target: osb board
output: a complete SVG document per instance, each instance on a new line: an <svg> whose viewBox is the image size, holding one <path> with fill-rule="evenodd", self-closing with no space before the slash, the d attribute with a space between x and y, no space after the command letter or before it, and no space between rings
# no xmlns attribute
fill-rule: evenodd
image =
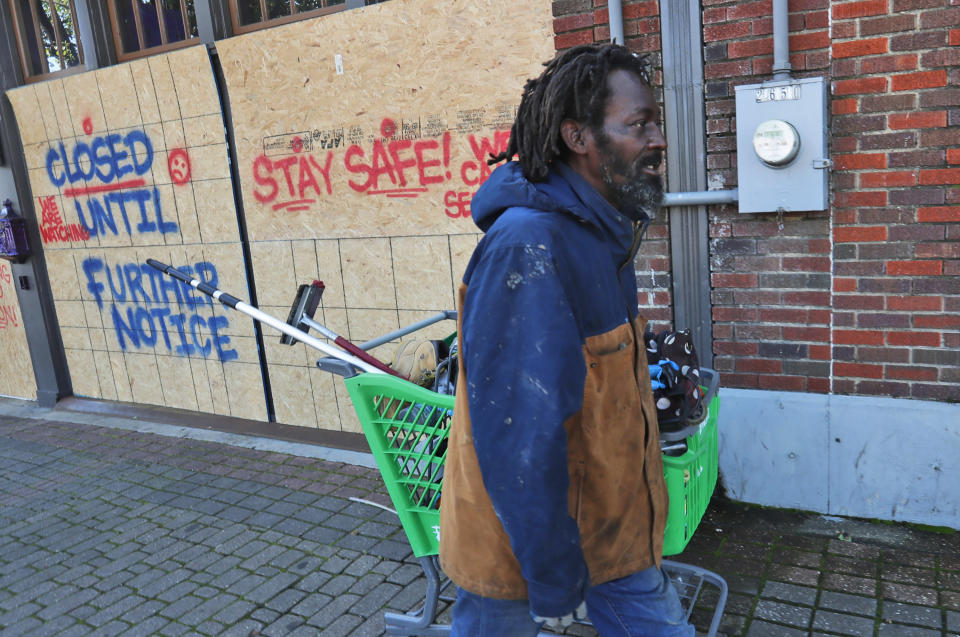
<svg viewBox="0 0 960 637"><path fill-rule="evenodd" d="M217 43L230 102L238 154L239 175L260 308L285 318L298 285L319 278L327 287L315 320L357 344L455 306L455 291L479 235L469 215L470 198L491 170L485 162L489 152L504 149L523 85L554 54L550 1L480 0L441 2L396 1L245 35ZM341 381L314 369L319 353L299 345L284 347L270 335L265 349L278 422L359 432L359 424ZM456 328L446 321L416 334L428 338L444 338ZM388 362L398 343L386 344L371 353Z"/></svg>
<svg viewBox="0 0 960 637"><path fill-rule="evenodd" d="M3 362L0 366L0 395L36 400L37 396L36 382L17 294L10 264L0 260L0 358Z"/></svg>
<svg viewBox="0 0 960 637"><path fill-rule="evenodd" d="M17 117L45 251L80 248L239 242L239 234L232 194L223 120L210 62L204 47L192 48L20 88L7 92Z"/></svg>
<svg viewBox="0 0 960 637"><path fill-rule="evenodd" d="M474 232L468 213L470 197L490 170L485 161L489 151L505 147L523 84L542 70L541 63L554 56L550 0L456 0L441 2L395 0L386 3L253 33L218 42L236 139L242 196L251 240L391 236Z"/></svg>
<svg viewBox="0 0 960 637"><path fill-rule="evenodd" d="M314 319L334 332L358 344L455 307L455 288L480 237L477 233L457 235L431 235L412 237L313 239L290 241L262 241L251 244L253 263L270 264L257 272L258 303L261 309L282 319L288 315L298 284L322 280L326 287ZM269 333L264 340L276 416L279 422L325 429L360 432L359 423L342 383L327 373L317 373L314 362L324 354L300 344L289 346L281 345L277 334ZM415 333L418 338L442 339L456 330L454 322L445 320ZM371 350L372 354L388 363L399 343L392 342Z"/></svg>
<svg viewBox="0 0 960 637"><path fill-rule="evenodd" d="M257 418L267 417L252 320L216 304L145 265L149 257L184 268L212 283L217 282L246 297L246 280L218 94L205 47L192 48L8 91L16 114L30 177L54 299L74 391L78 395Z"/></svg>

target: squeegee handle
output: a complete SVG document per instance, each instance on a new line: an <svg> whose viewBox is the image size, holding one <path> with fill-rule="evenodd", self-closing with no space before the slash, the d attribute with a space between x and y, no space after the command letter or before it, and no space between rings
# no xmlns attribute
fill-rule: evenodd
<svg viewBox="0 0 960 637"><path fill-rule="evenodd" d="M148 258L146 263L156 269L195 288L200 291L210 296L231 308L236 309L241 300L210 285L192 277L180 271L173 267Z"/></svg>
<svg viewBox="0 0 960 637"><path fill-rule="evenodd" d="M344 361L365 371L376 373L384 373L382 369L317 339L290 325L210 285L188 275L172 267L152 259L147 259L147 264L156 269L208 295L226 305L276 329L308 345L340 360Z"/></svg>

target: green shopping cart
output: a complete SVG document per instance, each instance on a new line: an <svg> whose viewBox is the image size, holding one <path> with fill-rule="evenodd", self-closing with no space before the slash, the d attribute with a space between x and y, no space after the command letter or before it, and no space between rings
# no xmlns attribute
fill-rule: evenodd
<svg viewBox="0 0 960 637"><path fill-rule="evenodd" d="M441 596L443 587L437 557L440 537L439 510L446 442L454 406L454 396L437 393L398 377L385 374L359 373L349 364L328 357L317 362L320 368L342 375L368 443L414 554L423 568L427 581L424 603L416 610L409 613L385 612L386 632L392 635L447 635L451 627L435 623L440 600L454 601ZM703 517L717 481L718 453L719 375L713 370L702 368L709 414L702 423L662 435L664 470L670 501L664 544L664 556L675 555L683 551ZM688 619L704 589L714 588L717 595L708 635L716 635L727 597L727 584L719 575L695 566L664 560L663 565L681 596ZM440 320L455 319L456 313L449 311L359 346L364 350L399 338Z"/></svg>
<svg viewBox="0 0 960 637"><path fill-rule="evenodd" d="M386 632L393 635L447 635L451 626L434 623L443 588L437 557L439 545L439 506L447 439L455 397L433 392L401 378L365 352L371 348L398 339L440 321L457 319L455 311L447 311L357 346L312 320L323 288L322 282L300 286L286 323L209 284L154 259L147 259L148 265L285 334L282 342L300 341L329 355L317 361L318 368L343 376L361 425L409 542L424 571L428 583L423 604L415 611L404 613L385 612ZM664 546L665 556L680 553L692 536L705 511L717 479L717 429L719 376L714 371L700 368L707 382L708 415L702 423L663 436L664 468L670 502ZM689 618L705 587L713 586L719 591L707 636L715 636L727 599L727 586L722 577L704 569L664 559L663 566L677 588ZM345 351L306 333L312 327Z"/></svg>

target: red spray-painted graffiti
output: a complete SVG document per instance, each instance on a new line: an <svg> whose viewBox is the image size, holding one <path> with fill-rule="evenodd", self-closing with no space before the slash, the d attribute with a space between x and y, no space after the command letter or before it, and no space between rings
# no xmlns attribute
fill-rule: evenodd
<svg viewBox="0 0 960 637"><path fill-rule="evenodd" d="M448 190L444 195L445 214L452 218L465 218L470 216L470 203L476 190L489 176L492 172L492 168L488 165L487 160L490 154L496 155L506 150L510 135L509 131L498 130L494 132L493 141L485 137L478 140L473 134L469 135L468 139L475 161L466 161L461 164L460 175L462 181L466 186L475 188L471 191L460 191Z"/></svg>
<svg viewBox="0 0 960 637"><path fill-rule="evenodd" d="M19 324L17 313L17 305L0 305L0 329L4 329L11 325L18 326ZM0 264L0 280L9 285L12 279L11 272L7 264ZM4 286L0 285L0 298L4 297Z"/></svg>
<svg viewBox="0 0 960 637"><path fill-rule="evenodd" d="M176 185L184 185L189 181L191 174L191 166L189 157L185 149L180 148L171 150L168 156L168 171L171 177L172 182Z"/></svg>
<svg viewBox="0 0 960 637"><path fill-rule="evenodd" d="M391 198L416 198L447 183L442 199L445 213L449 218L465 218L470 216L470 204L475 190L491 175L492 169L487 163L489 156L506 150L510 133L506 130L496 130L487 136L470 133L464 136L470 150L470 159L454 163L453 145L457 142L450 131L440 132L430 138L407 134L407 121L401 128L393 119L385 118L380 124L379 137L363 145L360 139L351 139L342 156L343 167L348 173L347 184L352 191L361 194ZM322 163L308 151L314 147L308 133L305 141L299 135L270 137L270 148L281 145L294 152L277 160L260 153L253 162L254 196L259 203L271 205L273 210L298 211L307 210L323 195L317 174L323 179L323 189L328 196L333 194L332 172L334 164L333 150L327 152Z"/></svg>
<svg viewBox="0 0 960 637"><path fill-rule="evenodd" d="M10 326L16 327L20 325L18 317L17 307L13 305L2 305L0 308L0 329L5 329Z"/></svg>
<svg viewBox="0 0 960 637"><path fill-rule="evenodd" d="M323 179L326 195L332 194L330 171L333 158L332 150L327 152L322 165L312 153L303 153L304 145L300 137L294 137L291 141L291 149L297 154L273 160L265 154L261 154L254 160L253 169L254 179L258 186L262 186L264 190L258 188L254 190L254 195L258 202L272 205L272 210L300 211L309 209L310 204L315 203L317 199L306 197L311 190L317 198L321 195L321 187L317 180L316 173ZM283 192L278 182L280 175L287 188Z"/></svg>
<svg viewBox="0 0 960 637"><path fill-rule="evenodd" d="M442 143L436 139L417 140L405 139L384 141L380 139L374 141L369 162L363 149L355 144L347 149L344 159L346 169L352 174L367 175L363 182L348 181L354 191L371 195L383 194L389 197L416 197L420 193L428 191L428 186L441 183L451 178L452 174L449 169L451 136L448 132L443 134ZM386 119L381 132L396 131L395 126ZM380 183L386 177L394 188L386 187L387 183ZM408 182L408 175L411 180L415 179L415 185Z"/></svg>
<svg viewBox="0 0 960 637"><path fill-rule="evenodd" d="M38 197L41 210L41 220L40 225L41 237L44 243L51 243L73 241L87 241L91 236L89 230L81 224L73 224L65 225L58 207L55 196Z"/></svg>
<svg viewBox="0 0 960 637"><path fill-rule="evenodd" d="M8 269L8 265L0 263L0 280L8 284L11 282L12 278L10 270ZM4 297L4 286L0 285L0 298Z"/></svg>

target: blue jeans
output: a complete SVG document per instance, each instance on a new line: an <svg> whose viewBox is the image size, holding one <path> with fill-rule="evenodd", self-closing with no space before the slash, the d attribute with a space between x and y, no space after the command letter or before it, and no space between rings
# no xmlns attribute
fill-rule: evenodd
<svg viewBox="0 0 960 637"><path fill-rule="evenodd" d="M695 629L687 622L676 590L665 573L655 566L629 576L587 588L586 601L589 618L602 637L695 637ZM527 600L501 600L482 597L459 588L454 608L451 637L535 637L541 625L533 621Z"/></svg>

